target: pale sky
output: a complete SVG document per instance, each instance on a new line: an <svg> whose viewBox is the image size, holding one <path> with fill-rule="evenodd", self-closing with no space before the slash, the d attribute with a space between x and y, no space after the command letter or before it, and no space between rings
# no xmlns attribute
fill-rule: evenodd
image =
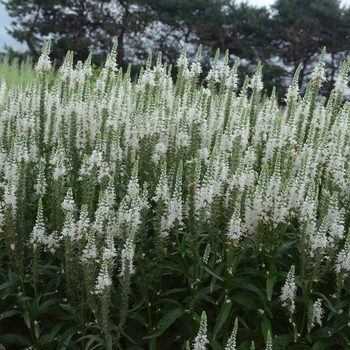
<svg viewBox="0 0 350 350"><path fill-rule="evenodd" d="M255 5L260 7L264 6L268 6L274 3L275 0L248 0L247 2L250 4ZM342 4L350 5L350 0L342 0ZM243 0L235 0L238 2L243 2Z"/></svg>
<svg viewBox="0 0 350 350"><path fill-rule="evenodd" d="M14 49L20 51L26 51L26 44L21 44L13 39L12 37L7 34L5 27L10 27L12 19L8 15L5 9L4 5L0 4L0 52L3 51L4 45L6 44L10 46ZM247 2L252 5L261 6L268 6L274 3L275 0L248 0ZM342 0L342 4L350 6L350 0ZM239 2L244 0L235 0Z"/></svg>

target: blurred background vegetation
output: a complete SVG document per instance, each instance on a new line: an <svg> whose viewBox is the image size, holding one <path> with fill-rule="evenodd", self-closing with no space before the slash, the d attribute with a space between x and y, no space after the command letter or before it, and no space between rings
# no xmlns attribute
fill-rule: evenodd
<svg viewBox="0 0 350 350"><path fill-rule="evenodd" d="M74 60L85 60L91 51L93 52L93 65L100 67L116 39L118 40L118 66L125 68L132 63L134 77L138 73L140 66L144 65L151 50L156 58L157 51L162 51L164 61L175 64L185 43L188 43L188 58L194 57L199 44L203 45L202 61L204 73L208 72L217 48L223 53L229 49L231 62L241 57L240 75L252 75L256 70L257 63L261 60L263 67L264 93L269 95L274 85L280 100L284 97L286 87L291 83L291 78L299 63L303 64L299 79L300 86L304 86L324 46L327 48L326 65L328 80L323 88L326 94L332 89L337 72L343 60L349 56L350 44L350 7L342 6L340 0L276 0L270 8L252 6L247 3L240 3L230 0L32 0L0 0L5 6L8 13L13 19L12 26L7 28L10 35L21 43L27 44L29 51L22 53L17 52L10 47L4 47L10 60L15 57L20 61L26 61L29 55L34 63L40 54L43 40L50 38L52 42L51 58L59 67L68 50L74 51Z"/></svg>

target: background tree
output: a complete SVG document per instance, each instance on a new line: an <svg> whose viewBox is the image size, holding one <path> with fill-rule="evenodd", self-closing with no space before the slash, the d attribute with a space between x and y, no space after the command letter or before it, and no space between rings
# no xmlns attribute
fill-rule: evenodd
<svg viewBox="0 0 350 350"><path fill-rule="evenodd" d="M175 1L167 0L144 0L139 3L145 6L146 12L152 15L152 25L162 29L158 31L154 29L149 31L149 40L153 39L154 49L162 51L164 59L171 63L175 63L185 42L189 44L188 49L189 56L194 56L199 44L203 45L202 62L204 71L208 70L210 66L216 51L218 47L223 55L228 48L232 62L238 57L243 58L240 70L241 82L246 74L251 75L255 72L257 63L261 61L264 67L264 76L269 83L266 84L266 92L270 91L275 84L282 90L284 88L283 81L283 68L274 64L272 59L277 51L275 47L270 45L273 25L270 13L266 7L261 8L250 6L246 3L237 4L230 0L194 0L190 1L184 0ZM145 51L140 50L140 59ZM156 31L157 36L153 36Z"/></svg>
<svg viewBox="0 0 350 350"><path fill-rule="evenodd" d="M340 53L348 50L346 42L348 39L350 22L348 20L345 9L340 7L340 0L276 0L272 7L273 12L274 30L275 34L271 43L278 51L284 65L289 68L292 75L301 62L303 66L299 76L299 84L302 85L305 77L309 74L317 61L324 46L328 47L326 52L332 56L332 78L339 65L339 61L335 66L336 60Z"/></svg>
<svg viewBox="0 0 350 350"><path fill-rule="evenodd" d="M211 43L203 41L203 37L216 30L222 23L222 10L230 4L231 0L180 0L176 1L166 0L139 0L138 3L145 8L145 12L149 14L149 30L145 33L148 40L152 41L153 49L162 51L164 59L170 62L174 63L179 56L183 47L184 43L188 43L188 54L194 56L200 43L204 47L202 64L204 63L209 53L210 57L215 50Z"/></svg>
<svg viewBox="0 0 350 350"><path fill-rule="evenodd" d="M60 63L68 50L74 51L74 60L85 60L91 50L94 54L93 62L99 65L103 62L114 41L118 38L118 50L117 63L121 68L132 62L136 73L137 66L144 64L151 50L156 58L157 51L162 51L164 60L174 64L179 56L184 44L188 42L188 56L194 56L200 43L203 45L202 60L204 71L208 70L218 47L223 55L228 48L231 61L241 58L240 74L250 76L254 73L258 62L262 62L265 85L265 93L269 94L276 85L278 97L282 98L296 68L301 62L303 67L299 77L300 86L305 80L305 76L309 75L317 61L323 47L327 46L326 67L329 79L324 88L330 90L342 61L349 56L350 8L342 7L340 0L276 0L271 8L251 6L247 3L237 3L233 0L45 0L0 0L5 5L9 15L15 19L8 31L17 40L28 45L30 55L36 60L41 50L43 40L48 38L52 40L52 48L51 57Z"/></svg>
<svg viewBox="0 0 350 350"><path fill-rule="evenodd" d="M61 62L68 50L73 51L75 60L82 60L86 59L90 51L94 51L94 62L101 62L109 51L114 41L118 38L118 63L123 65L125 52L124 43L127 36L142 32L142 24L145 22L138 19L143 9L134 5L135 1L127 0L120 0L116 1L106 0L97 1L87 0L13 0L9 1L2 1L11 17L16 18L8 32L21 43L26 43L32 56L36 59L40 53L43 39L51 38L53 43L51 57Z"/></svg>
<svg viewBox="0 0 350 350"><path fill-rule="evenodd" d="M265 93L270 93L273 87L276 86L278 91L282 91L285 89L284 74L284 68L276 64L274 59L278 53L278 48L272 45L274 38L274 22L267 7L261 7L251 6L246 3L237 4L231 1L223 6L221 12L221 16L218 16L218 21L212 21L210 26L205 27L197 34L202 42L212 49L211 56L216 48L220 48L222 54L228 49L231 55L232 61L238 57L243 59L240 66L241 81L244 81L244 75L251 75L255 73L257 64L260 60L263 66L263 71L265 86Z"/></svg>

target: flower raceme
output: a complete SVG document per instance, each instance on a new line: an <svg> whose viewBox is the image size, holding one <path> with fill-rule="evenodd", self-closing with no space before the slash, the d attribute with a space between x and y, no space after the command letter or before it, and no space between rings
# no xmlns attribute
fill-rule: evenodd
<svg viewBox="0 0 350 350"><path fill-rule="evenodd" d="M127 239L121 252L121 264L122 262L120 276L125 276L123 275L128 274L130 276L134 274L133 260L134 256L134 231L132 230L129 235Z"/></svg>
<svg viewBox="0 0 350 350"><path fill-rule="evenodd" d="M283 287L282 288L282 293L280 296L280 300L282 301L282 305L288 308L290 315L292 315L295 311L295 303L296 293L297 287L295 281L295 269L294 265L292 265L287 275L287 278Z"/></svg>
<svg viewBox="0 0 350 350"><path fill-rule="evenodd" d="M37 64L35 67L36 70L40 72L43 72L51 70L52 66L51 60L50 60L49 56L51 43L50 41L46 41L44 44L42 52L40 56Z"/></svg>
<svg viewBox="0 0 350 350"><path fill-rule="evenodd" d="M198 333L196 337L195 338L193 346L193 350L205 350L206 348L206 344L208 343L207 334L207 317L205 312L203 311L201 315L200 325Z"/></svg>

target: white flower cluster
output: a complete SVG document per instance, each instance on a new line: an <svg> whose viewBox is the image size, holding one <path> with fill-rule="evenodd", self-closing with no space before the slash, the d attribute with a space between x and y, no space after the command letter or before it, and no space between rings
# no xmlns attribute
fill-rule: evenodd
<svg viewBox="0 0 350 350"><path fill-rule="evenodd" d="M86 175L90 175L95 166L98 169L100 169L102 165L103 156L102 152L97 150L93 150L92 154L88 157L85 157L82 165L80 169L80 174L81 176Z"/></svg>
<svg viewBox="0 0 350 350"><path fill-rule="evenodd" d="M95 213L95 220L92 226L99 234L103 234L108 223L108 221L110 210L110 204L106 193L102 192L101 191L99 198L98 205L97 209Z"/></svg>
<svg viewBox="0 0 350 350"><path fill-rule="evenodd" d="M133 262L134 254L134 230L131 230L129 235L127 239L121 252L121 269L120 276L125 276L126 272L131 276L134 272Z"/></svg>
<svg viewBox="0 0 350 350"><path fill-rule="evenodd" d="M272 339L271 335L270 330L268 330L267 335L266 346L266 350L273 350Z"/></svg>
<svg viewBox="0 0 350 350"><path fill-rule="evenodd" d="M203 262L207 264L209 259L210 253L210 244L207 244L203 255Z"/></svg>
<svg viewBox="0 0 350 350"><path fill-rule="evenodd" d="M61 206L63 210L67 212L69 211L74 212L72 211L76 210L75 202L73 198L73 195L72 188L70 187L67 192L63 202L62 202Z"/></svg>
<svg viewBox="0 0 350 350"><path fill-rule="evenodd" d="M107 59L105 63L105 68L110 70L113 74L118 72L117 63L116 64L117 54L117 48L118 44L117 41L116 41L113 46L111 52L107 57Z"/></svg>
<svg viewBox="0 0 350 350"><path fill-rule="evenodd" d="M61 79L64 81L68 80L71 76L73 72L73 53L72 51L68 51L65 58L63 63L59 70L59 71L61 74Z"/></svg>
<svg viewBox="0 0 350 350"><path fill-rule="evenodd" d="M348 233L345 243L344 248L340 250L340 251L337 256L336 261L335 270L338 275L340 272L344 272L347 274L350 270L350 233Z"/></svg>
<svg viewBox="0 0 350 350"><path fill-rule="evenodd" d="M76 225L74 220L73 215L71 211L68 211L65 216L64 226L63 227L62 232L62 236L68 238L72 240L76 240L77 239L76 232Z"/></svg>
<svg viewBox="0 0 350 350"><path fill-rule="evenodd" d="M238 204L234 211L230 220L228 230L227 237L229 241L235 241L239 240L242 234L241 231L241 222L240 205Z"/></svg>
<svg viewBox="0 0 350 350"><path fill-rule="evenodd" d="M76 234L78 239L84 238L83 239L87 238L90 231L91 224L90 223L89 214L87 205L82 205L80 212L80 216L78 221L76 224Z"/></svg>
<svg viewBox="0 0 350 350"><path fill-rule="evenodd" d="M322 319L324 312L323 308L322 307L322 300L319 298L314 302L313 307L313 313L311 321L311 327L309 328L313 328L317 323L321 328L322 326Z"/></svg>
<svg viewBox="0 0 350 350"><path fill-rule="evenodd" d="M6 90L6 82L4 77L1 77L0 80L0 107L4 102Z"/></svg>
<svg viewBox="0 0 350 350"><path fill-rule="evenodd" d="M35 224L32 231L30 235L30 243L37 246L38 245L47 243L46 242L46 232L44 220L43 211L42 201L40 198L39 202L36 220Z"/></svg>
<svg viewBox="0 0 350 350"><path fill-rule="evenodd" d="M167 231L173 228L176 221L181 227L182 223L183 214L182 193L182 185L183 165L182 160L179 164L176 176L175 187L172 195L168 203L168 209L167 207L165 230Z"/></svg>
<svg viewBox="0 0 350 350"><path fill-rule="evenodd" d="M299 79L300 72L302 68L302 65L300 64L297 69L294 75L291 86L287 89L286 97L285 102L289 103L291 102L295 102L298 100L299 94L298 77Z"/></svg>
<svg viewBox="0 0 350 350"><path fill-rule="evenodd" d="M105 289L110 287L112 284L111 278L108 269L108 264L106 263L102 263L102 264L97 280L95 287L95 294L102 294L105 290Z"/></svg>
<svg viewBox="0 0 350 350"><path fill-rule="evenodd" d="M255 88L258 92L259 91L263 90L262 73L262 67L260 61L257 68L257 71L252 78L250 83L250 87L254 90Z"/></svg>
<svg viewBox="0 0 350 350"><path fill-rule="evenodd" d="M155 195L153 199L157 204L159 206L164 206L164 212L162 213L161 226L161 230L160 234L163 238L167 237L168 233L167 226L167 218L168 214L167 209L169 205L170 199L170 192L168 184L167 168L167 164L165 161L162 166L161 171L159 182L155 191ZM172 205L176 211L175 201Z"/></svg>
<svg viewBox="0 0 350 350"><path fill-rule="evenodd" d="M344 223L345 225L345 209L343 208L339 210L338 202L339 202L337 193L333 193L331 197L328 209L328 219L329 235L329 239L332 244L344 238L345 228Z"/></svg>
<svg viewBox="0 0 350 350"><path fill-rule="evenodd" d="M105 241L105 246L104 248L102 257L103 261L107 261L111 262L116 256L116 250L114 244L114 231L111 231L107 233Z"/></svg>
<svg viewBox="0 0 350 350"><path fill-rule="evenodd" d="M167 150L167 146L162 142L160 142L155 145L155 147L154 152L152 156L152 160L154 163L158 163L161 159L163 159L165 154Z"/></svg>
<svg viewBox="0 0 350 350"><path fill-rule="evenodd" d="M280 296L280 300L282 301L282 305L288 308L288 309L291 315L295 312L295 303L296 293L297 287L295 281L295 269L294 265L292 265L289 272L288 272L286 281L283 287L282 288L282 293Z"/></svg>
<svg viewBox="0 0 350 350"><path fill-rule="evenodd" d="M68 161L66 157L64 149L62 145L63 144L59 144L52 156L50 162L50 164L54 166L53 176L54 180L58 180L60 178L64 178L67 174L67 165Z"/></svg>
<svg viewBox="0 0 350 350"><path fill-rule="evenodd" d="M222 191L222 187L224 183L228 180L228 167L226 159L226 156L222 156L222 154L218 152L213 151L210 158L208 166L203 179L200 183L196 185L195 200L195 207L197 217L203 211L206 220L210 219L211 213L211 207L215 196ZM198 170L200 173L200 159L196 160L199 167ZM200 157L200 153L196 156Z"/></svg>
<svg viewBox="0 0 350 350"><path fill-rule="evenodd" d="M35 67L36 70L39 71L46 71L51 70L52 66L52 64L49 56L51 43L50 41L44 41L44 43L41 55L40 56L38 62Z"/></svg>
<svg viewBox="0 0 350 350"><path fill-rule="evenodd" d="M49 252L54 253L60 244L61 237L55 231L51 233L47 232L44 220L44 216L43 209L42 200L40 197L39 201L36 219L35 224L30 234L30 243L34 246L32 247L38 248L42 247L46 250L51 251Z"/></svg>
<svg viewBox="0 0 350 350"><path fill-rule="evenodd" d="M200 326L197 336L195 338L193 346L193 350L205 350L206 348L206 344L210 343L209 342L207 336L207 317L205 311L203 311L201 315Z"/></svg>
<svg viewBox="0 0 350 350"><path fill-rule="evenodd" d="M347 62L343 62L340 72L334 85L334 90L342 95L346 93L349 89L348 84L348 72L349 66Z"/></svg>
<svg viewBox="0 0 350 350"><path fill-rule="evenodd" d="M180 69L188 69L188 60L186 55L187 45L185 44L181 55L177 62L177 67Z"/></svg>
<svg viewBox="0 0 350 350"><path fill-rule="evenodd" d="M82 262L88 262L90 261L95 262L97 258L97 251L95 237L95 233L93 230L89 230L91 231L88 231L88 237L86 245L83 251L83 254L81 258Z"/></svg>
<svg viewBox="0 0 350 350"><path fill-rule="evenodd" d="M127 188L127 192L125 196L122 200L117 213L116 223L116 233L118 236L123 235L131 230L137 231L141 222L140 212L142 208L148 205L140 194L140 189L138 181L138 160L134 164L131 176Z"/></svg>
<svg viewBox="0 0 350 350"><path fill-rule="evenodd" d="M315 83L320 87L325 80L326 82L326 76L324 67L325 63L324 60L326 52L324 48L320 57L318 65L316 66L312 72L311 77L311 81Z"/></svg>
<svg viewBox="0 0 350 350"><path fill-rule="evenodd" d="M11 176L8 182L5 186L4 197L3 202L5 206L11 206L12 210L12 211L13 218L17 210L17 198L16 193L17 187L12 177Z"/></svg>
<svg viewBox="0 0 350 350"><path fill-rule="evenodd" d="M236 318L235 321L233 330L231 335L226 345L225 350L236 350L236 339L238 328L238 318Z"/></svg>
<svg viewBox="0 0 350 350"><path fill-rule="evenodd" d="M34 186L35 190L35 194L41 196L39 197L43 197L45 195L47 186L45 175L45 164L43 159L41 159L39 163L39 169L37 178L37 182Z"/></svg>
<svg viewBox="0 0 350 350"><path fill-rule="evenodd" d="M324 252L328 245L329 241L327 238L328 226L328 217L326 216L322 221L320 226L316 231L314 235L310 236L310 251L309 253L312 258L315 254L317 250L318 251L322 253Z"/></svg>

